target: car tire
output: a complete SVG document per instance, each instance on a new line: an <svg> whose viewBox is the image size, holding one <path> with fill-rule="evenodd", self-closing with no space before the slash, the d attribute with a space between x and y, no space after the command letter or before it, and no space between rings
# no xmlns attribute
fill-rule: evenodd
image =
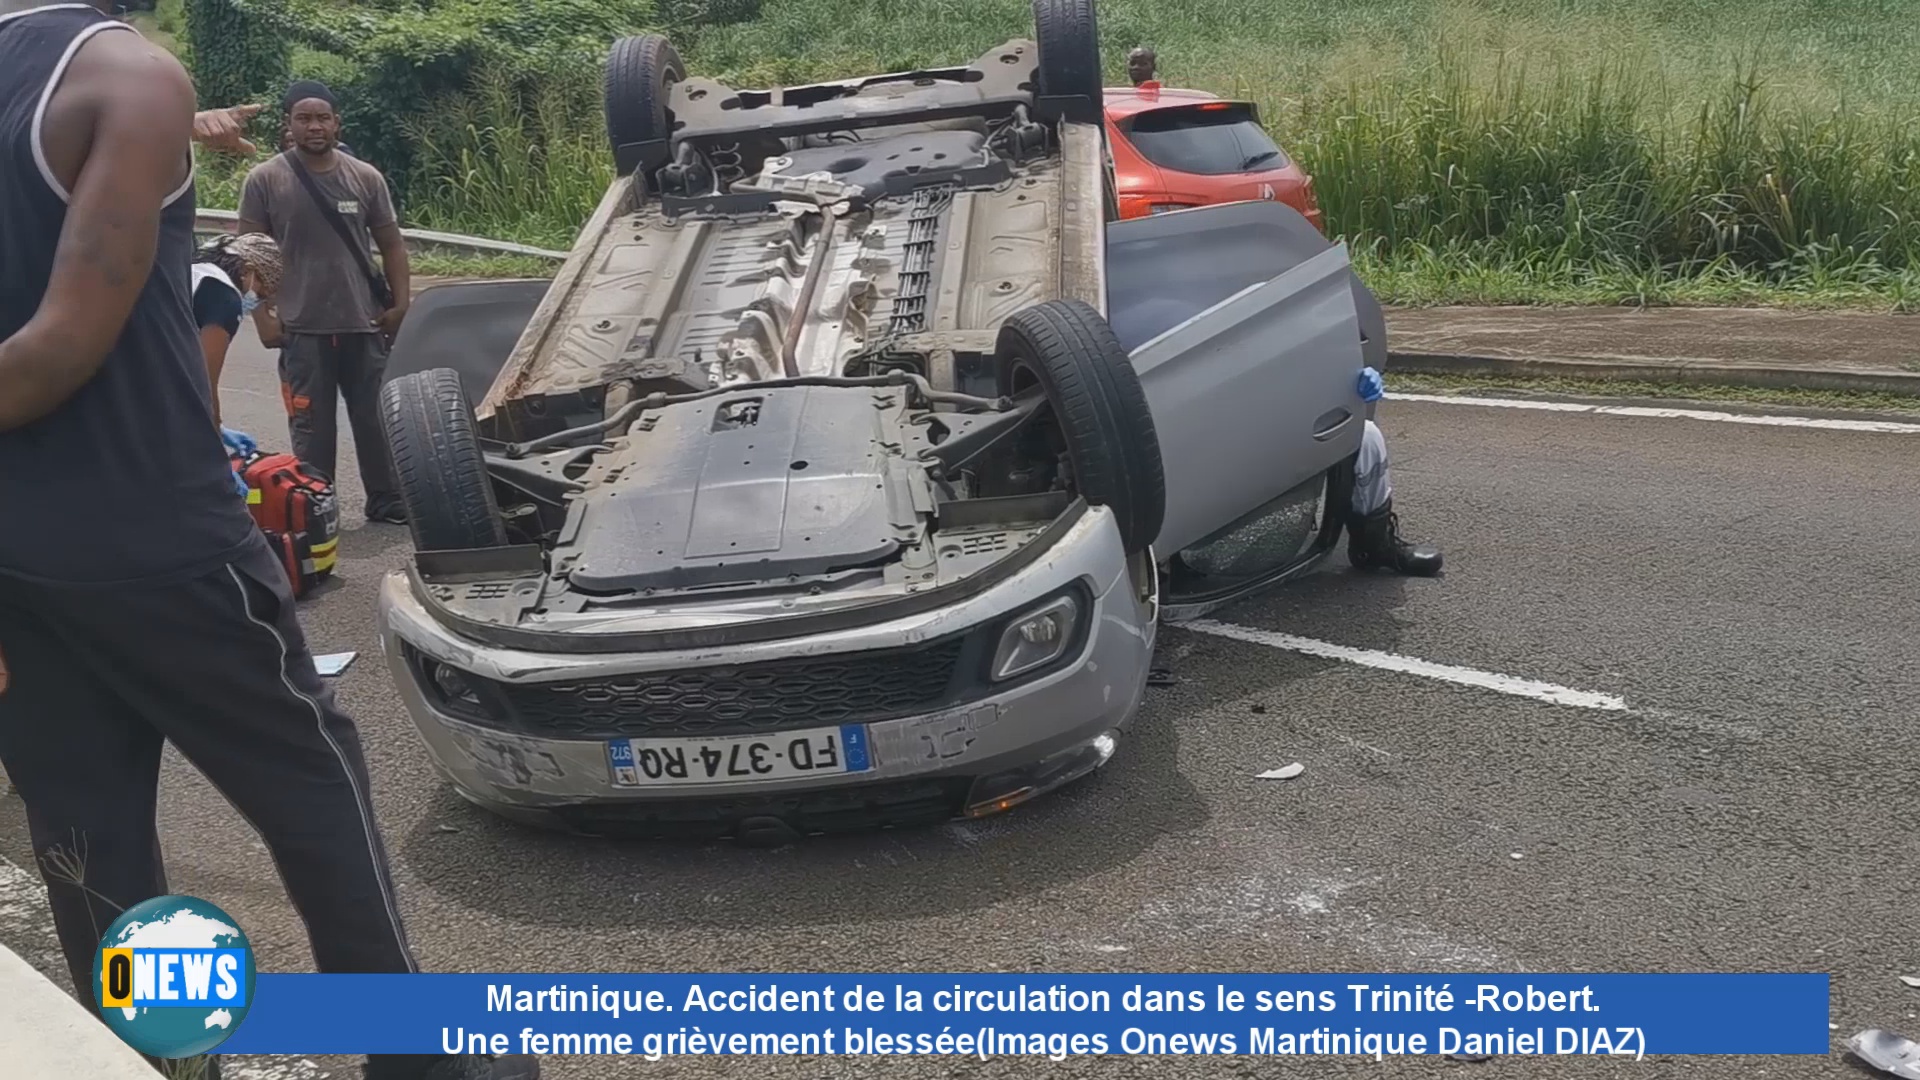
<svg viewBox="0 0 1920 1080"><path fill-rule="evenodd" d="M1057 421L1078 493L1093 505L1108 507L1116 515L1128 555L1146 551L1158 537L1165 515L1164 471L1156 431L1145 393L1127 353L1105 319L1088 304L1075 300L1055 300L1022 310L1000 327L996 349L1000 392L1014 397L1036 384L1044 391Z"/></svg>
<svg viewBox="0 0 1920 1080"><path fill-rule="evenodd" d="M1043 98L1064 99L1067 120L1080 123L1092 123L1101 120L1104 96L1097 23L1093 0L1032 0L1038 54L1038 95Z"/></svg>
<svg viewBox="0 0 1920 1080"><path fill-rule="evenodd" d="M618 162L622 146L668 139L673 132L673 115L668 105L671 86L685 78L685 69L678 52L667 38L657 33L625 37L616 42L610 52L604 80L604 109L609 145ZM631 169L623 167L620 174L625 175Z"/></svg>
<svg viewBox="0 0 1920 1080"><path fill-rule="evenodd" d="M417 551L467 550L507 545L503 521L479 444L472 412L460 375L452 369L438 368L399 377L387 383L382 392L382 416L394 470Z"/></svg>

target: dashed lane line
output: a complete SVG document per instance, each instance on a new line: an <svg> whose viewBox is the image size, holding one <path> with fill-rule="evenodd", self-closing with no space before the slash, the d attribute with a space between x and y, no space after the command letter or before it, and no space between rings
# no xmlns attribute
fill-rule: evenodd
<svg viewBox="0 0 1920 1080"><path fill-rule="evenodd" d="M1481 670L1438 663L1382 651L1355 648L1279 632L1255 629L1205 619L1178 624L1184 629L1278 649L1523 697L1565 706L1612 712L1632 711L1624 698Z"/></svg>
<svg viewBox="0 0 1920 1080"><path fill-rule="evenodd" d="M1733 739L1750 741L1762 738L1764 734L1752 725L1684 714L1665 709L1632 706L1622 697L1455 665L1444 664L1388 652L1351 647L1290 634L1206 620L1178 623L1179 628L1227 639L1515 696L1557 705L1611 713ZM1358 747L1386 757L1388 752L1358 743Z"/></svg>

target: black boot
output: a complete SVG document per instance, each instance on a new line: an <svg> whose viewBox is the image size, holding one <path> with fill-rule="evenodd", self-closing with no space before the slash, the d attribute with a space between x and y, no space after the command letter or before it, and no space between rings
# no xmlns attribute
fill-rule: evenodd
<svg viewBox="0 0 1920 1080"><path fill-rule="evenodd" d="M1383 569L1414 576L1436 576L1441 570L1443 559L1438 548L1430 544L1409 542L1399 535L1397 518L1389 502L1370 515L1350 515L1348 523L1349 540L1348 557L1354 567L1362 569Z"/></svg>

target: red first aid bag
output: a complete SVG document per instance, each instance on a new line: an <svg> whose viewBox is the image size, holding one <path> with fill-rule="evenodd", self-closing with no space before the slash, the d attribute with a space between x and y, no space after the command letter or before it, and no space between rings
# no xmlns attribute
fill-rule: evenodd
<svg viewBox="0 0 1920 1080"><path fill-rule="evenodd" d="M294 595L300 598L331 576L337 564L339 523L337 503L331 483L302 464L293 454L258 454L237 464L237 469L248 488L247 507L286 570Z"/></svg>

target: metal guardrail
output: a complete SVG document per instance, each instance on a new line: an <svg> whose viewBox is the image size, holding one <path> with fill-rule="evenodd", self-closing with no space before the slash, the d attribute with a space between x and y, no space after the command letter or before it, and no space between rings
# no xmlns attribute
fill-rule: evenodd
<svg viewBox="0 0 1920 1080"><path fill-rule="evenodd" d="M568 256L566 252L550 250L514 243L464 235L417 229L403 229L402 234L414 248L427 247L448 249L476 254L526 256L562 261ZM202 209L197 212L196 230L203 234L232 232L238 223L238 214L234 211L215 209Z"/></svg>

